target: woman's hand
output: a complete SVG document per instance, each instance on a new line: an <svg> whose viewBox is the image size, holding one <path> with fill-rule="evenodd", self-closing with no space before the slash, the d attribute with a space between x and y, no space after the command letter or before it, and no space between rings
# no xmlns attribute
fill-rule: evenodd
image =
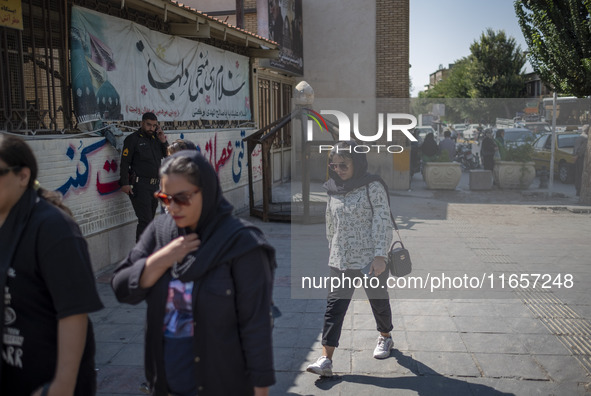
<svg viewBox="0 0 591 396"><path fill-rule="evenodd" d="M382 274L386 269L386 262L385 257L380 256L376 256L372 262L372 264L369 272L370 276L372 273L374 276L378 276Z"/></svg>
<svg viewBox="0 0 591 396"><path fill-rule="evenodd" d="M189 253L198 249L201 243L199 237L195 232L191 234L180 236L173 240L163 247L155 252L147 258L140 280L140 286L145 289L153 286L167 270L173 266L175 262L181 262Z"/></svg>
<svg viewBox="0 0 591 396"><path fill-rule="evenodd" d="M191 252L197 250L201 242L198 235L195 233L191 233L191 234L180 236L170 242L159 250L171 261L169 267L170 267L176 262L180 262Z"/></svg>

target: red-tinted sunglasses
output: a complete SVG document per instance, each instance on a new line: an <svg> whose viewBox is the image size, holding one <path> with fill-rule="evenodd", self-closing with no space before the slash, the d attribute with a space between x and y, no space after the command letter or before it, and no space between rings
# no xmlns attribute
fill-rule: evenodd
<svg viewBox="0 0 591 396"><path fill-rule="evenodd" d="M329 166L331 170L336 171L338 167L341 171L347 171L349 167L349 165L343 162L339 163L329 163Z"/></svg>
<svg viewBox="0 0 591 396"><path fill-rule="evenodd" d="M154 197L161 201L163 205L169 206L173 202L180 206L187 206L191 204L191 200L192 196L200 192L200 188L192 192L181 192L173 195L169 195L164 193L160 191L154 193Z"/></svg>

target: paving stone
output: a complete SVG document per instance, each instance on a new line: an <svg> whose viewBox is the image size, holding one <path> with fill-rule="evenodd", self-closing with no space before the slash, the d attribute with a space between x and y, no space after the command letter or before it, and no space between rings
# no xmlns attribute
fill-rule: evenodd
<svg viewBox="0 0 591 396"><path fill-rule="evenodd" d="M129 344L125 344L121 349L111 360L111 364L118 366L137 366L144 367L144 347L143 343L131 343Z"/></svg>
<svg viewBox="0 0 591 396"><path fill-rule="evenodd" d="M103 366L111 363L113 358L119 353L125 344L118 343L100 342L96 342L95 364L98 366Z"/></svg>
<svg viewBox="0 0 591 396"><path fill-rule="evenodd" d="M459 331L465 333L514 333L513 329L509 326L503 318L495 318L493 320L489 317L458 316L453 318L454 321Z"/></svg>
<svg viewBox="0 0 591 396"><path fill-rule="evenodd" d="M448 316L449 313L445 306L441 301L437 300L411 300L407 301L398 301L397 305L401 315L406 316L414 315L417 316Z"/></svg>
<svg viewBox="0 0 591 396"><path fill-rule="evenodd" d="M445 316L404 316L404 329L411 331L431 331L454 332L458 330L457 327L452 318Z"/></svg>
<svg viewBox="0 0 591 396"><path fill-rule="evenodd" d="M407 331L407 339L409 346L409 350L414 351L434 351L457 352L467 352L466 347L459 333L455 332L415 332Z"/></svg>
<svg viewBox="0 0 591 396"><path fill-rule="evenodd" d="M526 348L516 336L512 334L497 334L475 333L462 333L461 337L465 344L468 351L471 352L497 353L520 354L524 354L528 352Z"/></svg>
<svg viewBox="0 0 591 396"><path fill-rule="evenodd" d="M97 372L97 386L99 390L99 394L112 394L141 395L144 394L139 391L139 385L145 381L144 368L139 366L136 367L111 365L100 368Z"/></svg>
<svg viewBox="0 0 591 396"><path fill-rule="evenodd" d="M479 377L481 374L470 353L442 352L435 352L417 351L412 353L412 357L417 361L418 369L421 375L446 375L465 377Z"/></svg>
<svg viewBox="0 0 591 396"><path fill-rule="evenodd" d="M589 383L589 375L575 357L571 356L541 355L537 355L533 357L553 381L558 382L578 382L582 383L586 382Z"/></svg>
<svg viewBox="0 0 591 396"><path fill-rule="evenodd" d="M509 378L533 380L549 380L548 376L546 375L534 359L528 355L516 355L493 353L474 353L474 356L483 372L485 377L502 378Z"/></svg>
<svg viewBox="0 0 591 396"><path fill-rule="evenodd" d="M117 324L98 323L94 324L95 342L116 342L127 343L132 341L139 336L143 336L144 328L144 324Z"/></svg>
<svg viewBox="0 0 591 396"><path fill-rule="evenodd" d="M518 335L516 336L526 348L531 355L565 355L570 356L572 351L562 344L557 336L553 335L529 334L525 335Z"/></svg>

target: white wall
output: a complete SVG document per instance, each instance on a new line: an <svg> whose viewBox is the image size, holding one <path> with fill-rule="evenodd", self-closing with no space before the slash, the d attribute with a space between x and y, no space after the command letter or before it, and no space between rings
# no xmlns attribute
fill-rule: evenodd
<svg viewBox="0 0 591 396"><path fill-rule="evenodd" d="M39 166L39 180L42 186L49 190L61 190L64 194L64 202L73 212L83 234L87 238L94 270L99 270L124 258L135 242L136 217L128 197L120 192L118 184L120 155L103 137L80 137L76 138L51 139L47 138L27 140L35 153ZM255 130L238 130L196 131L176 131L167 134L169 143L181 137L194 142L205 156L216 169L225 195L234 206L236 211L245 211L248 207L248 171L246 157L246 146L241 140ZM260 147L253 154L253 179L260 184L262 173Z"/></svg>

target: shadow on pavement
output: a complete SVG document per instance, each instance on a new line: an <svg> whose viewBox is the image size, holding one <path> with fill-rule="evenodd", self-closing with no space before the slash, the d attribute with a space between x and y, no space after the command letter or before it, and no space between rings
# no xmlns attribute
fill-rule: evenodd
<svg viewBox="0 0 591 396"><path fill-rule="evenodd" d="M316 387L321 390L325 391L329 390L337 384L344 382L360 384L385 389L404 389L416 391L418 395L427 396L438 395L474 395L507 396L515 394L499 391L489 386L471 383L463 380L446 377L436 372L435 370L395 349L391 354L398 362L402 366L411 371L416 376L384 377L357 374L328 377L322 377L315 382Z"/></svg>

